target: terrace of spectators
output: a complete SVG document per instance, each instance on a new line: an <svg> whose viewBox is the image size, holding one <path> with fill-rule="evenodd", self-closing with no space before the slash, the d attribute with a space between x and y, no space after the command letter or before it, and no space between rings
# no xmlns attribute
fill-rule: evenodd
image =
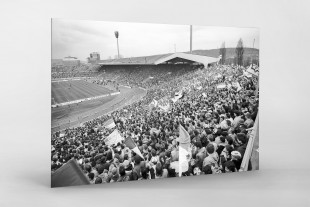
<svg viewBox="0 0 310 207"><path fill-rule="evenodd" d="M177 169L174 164L178 161L178 145L176 140L179 135L178 129L181 124L189 134L192 146L192 158L188 163L189 169L181 174L187 176L203 174L214 174L249 170L249 160L259 162L251 155L258 151L256 143L258 134L258 119L256 119L258 112L258 99L254 98L257 82L256 78L248 78L242 75L239 67L223 66L215 66L204 70L195 70L174 78L148 90L142 100L115 111L109 116L104 116L85 123L84 126L65 130L61 138L58 133L52 134L52 171L56 170L71 159L75 159L83 172L88 178L90 183L121 182L129 180L152 179L177 176ZM144 162L140 160L139 156L127 150L123 143L117 146L109 147L102 141L102 137L107 137L113 130L103 128L95 131L101 124L112 117L119 132L125 138L132 138L143 155ZM157 109L147 109L150 102L155 99L169 98L181 89L184 93L184 97L172 105L170 111L164 112ZM218 90L216 86L222 82L238 81L243 88L240 92L235 89L229 88ZM138 70L133 67L132 78L140 82ZM152 128L160 133L153 133ZM216 163L209 159L216 158ZM65 146L66 150L60 150ZM221 78L217 77L220 72Z"/></svg>

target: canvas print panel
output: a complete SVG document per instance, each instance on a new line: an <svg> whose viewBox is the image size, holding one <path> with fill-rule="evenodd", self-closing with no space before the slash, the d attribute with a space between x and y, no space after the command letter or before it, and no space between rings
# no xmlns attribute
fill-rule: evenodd
<svg viewBox="0 0 310 207"><path fill-rule="evenodd" d="M216 27L183 25L172 25L52 19L51 100L51 186L56 187L89 184L96 184L215 174L259 170L259 135L258 131L259 87L259 31L255 28Z"/></svg>

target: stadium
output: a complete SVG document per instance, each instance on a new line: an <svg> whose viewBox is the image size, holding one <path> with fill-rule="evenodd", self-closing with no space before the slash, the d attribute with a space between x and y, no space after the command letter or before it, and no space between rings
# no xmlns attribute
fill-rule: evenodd
<svg viewBox="0 0 310 207"><path fill-rule="evenodd" d="M52 65L51 119L51 157L52 187L73 185L106 183L174 177L178 177L235 172L258 169L258 109L259 99L258 78L259 68L258 49L244 48L242 64L236 64L235 52L237 48L226 48L225 63L220 50L195 51L126 58L119 58L102 60L98 59L86 64L68 65Z"/></svg>

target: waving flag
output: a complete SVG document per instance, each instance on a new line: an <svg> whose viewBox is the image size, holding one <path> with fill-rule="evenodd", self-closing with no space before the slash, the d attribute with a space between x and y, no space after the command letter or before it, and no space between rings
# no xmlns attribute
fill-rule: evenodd
<svg viewBox="0 0 310 207"><path fill-rule="evenodd" d="M129 138L126 138L124 144L130 149L138 155L143 159L144 159L144 158L141 153L139 149L134 142L131 137L127 137Z"/></svg>
<svg viewBox="0 0 310 207"><path fill-rule="evenodd" d="M160 130L155 128L151 128L150 132L151 134L156 133L158 135L160 132Z"/></svg>
<svg viewBox="0 0 310 207"><path fill-rule="evenodd" d="M105 144L109 145L107 146L112 146L113 144L115 145L125 139L119 134L119 133L117 129L115 129L109 136L104 139Z"/></svg>
<svg viewBox="0 0 310 207"><path fill-rule="evenodd" d="M154 98L150 105L154 107L156 107L158 104L158 100L157 102Z"/></svg>
<svg viewBox="0 0 310 207"><path fill-rule="evenodd" d="M240 82L233 82L232 85L235 89L236 88L237 93L238 92L242 89L239 83Z"/></svg>
<svg viewBox="0 0 310 207"><path fill-rule="evenodd" d="M246 71L243 71L243 75L246 77L251 78L252 76L252 74Z"/></svg>
<svg viewBox="0 0 310 207"><path fill-rule="evenodd" d="M51 187L59 187L68 186L83 185L90 184L89 180L88 179L83 172L74 158L68 161L68 162L58 169L52 174L51 181Z"/></svg>
<svg viewBox="0 0 310 207"><path fill-rule="evenodd" d="M188 133L180 123L179 128L179 136L178 140L180 144L186 144L190 143L190 137Z"/></svg>
<svg viewBox="0 0 310 207"><path fill-rule="evenodd" d="M110 119L104 123L104 127L110 129L114 128L116 126L113 119Z"/></svg>
<svg viewBox="0 0 310 207"><path fill-rule="evenodd" d="M251 67L250 65L246 71L247 72L255 76L258 76L259 74L259 68L257 67L255 67L251 65Z"/></svg>
<svg viewBox="0 0 310 207"><path fill-rule="evenodd" d="M182 172L184 172L188 171L189 167L189 162L191 158L191 151L189 145L188 148L183 148L181 145L179 148L179 177L181 177Z"/></svg>
<svg viewBox="0 0 310 207"><path fill-rule="evenodd" d="M184 92L180 91L175 93L175 97L171 99L174 103L176 102L183 97L183 93Z"/></svg>
<svg viewBox="0 0 310 207"><path fill-rule="evenodd" d="M175 96L179 98L181 98L183 96L183 92L182 91L178 91L180 92L175 93Z"/></svg>
<svg viewBox="0 0 310 207"><path fill-rule="evenodd" d="M158 107L163 110L163 111L168 112L170 108L170 104L168 99L166 98L164 98L158 101Z"/></svg>
<svg viewBox="0 0 310 207"><path fill-rule="evenodd" d="M166 112L168 112L170 108L170 104L168 103L163 104L165 105L158 105L159 108Z"/></svg>
<svg viewBox="0 0 310 207"><path fill-rule="evenodd" d="M217 85L217 88L220 89L226 88L226 84L225 83L221 83Z"/></svg>

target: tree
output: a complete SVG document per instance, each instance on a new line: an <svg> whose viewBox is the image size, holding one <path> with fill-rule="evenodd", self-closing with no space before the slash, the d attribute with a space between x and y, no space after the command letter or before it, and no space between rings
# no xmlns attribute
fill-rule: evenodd
<svg viewBox="0 0 310 207"><path fill-rule="evenodd" d="M220 63L223 64L225 64L226 57L226 53L225 42L223 42L220 49L219 54L220 52L221 58Z"/></svg>
<svg viewBox="0 0 310 207"><path fill-rule="evenodd" d="M236 64L241 66L242 64L243 66L243 52L244 54L243 42L241 38L240 38L238 42L237 46L235 50L236 56Z"/></svg>

